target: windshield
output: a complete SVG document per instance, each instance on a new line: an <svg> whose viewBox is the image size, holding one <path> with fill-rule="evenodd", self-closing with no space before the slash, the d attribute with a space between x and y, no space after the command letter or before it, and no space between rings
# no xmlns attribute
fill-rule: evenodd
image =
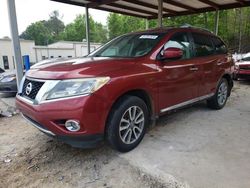
<svg viewBox="0 0 250 188"><path fill-rule="evenodd" d="M250 61L250 56L248 57L246 57L241 60L243 61Z"/></svg>
<svg viewBox="0 0 250 188"><path fill-rule="evenodd" d="M134 34L126 35L116 38L105 45L96 51L90 54L89 56L94 57L138 57L143 56L149 53L163 37L165 33L156 33L152 34Z"/></svg>

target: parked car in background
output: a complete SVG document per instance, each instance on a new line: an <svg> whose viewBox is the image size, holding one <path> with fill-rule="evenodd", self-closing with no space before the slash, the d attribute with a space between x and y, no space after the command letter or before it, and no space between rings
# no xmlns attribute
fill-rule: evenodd
<svg viewBox="0 0 250 188"><path fill-rule="evenodd" d="M246 79L250 80L250 54L247 56L245 56L241 59L236 62L234 74L233 78L236 80L241 79Z"/></svg>
<svg viewBox="0 0 250 188"><path fill-rule="evenodd" d="M48 135L63 141L75 147L92 147L104 139L114 148L122 152L130 151L138 145L143 138L150 121L171 111L206 99L209 108L222 109L225 105L233 86L232 75L234 68L232 58L222 40L210 32L200 29L188 27L186 28L176 28L158 29L128 34L116 38L84 58L54 61L35 65L26 74L21 83L20 89L17 94L16 103L24 118L41 131Z"/></svg>
<svg viewBox="0 0 250 188"><path fill-rule="evenodd" d="M0 94L4 94L10 96L15 96L17 92L17 88L16 75L15 71L11 71L9 72L5 72L1 74L0 75Z"/></svg>

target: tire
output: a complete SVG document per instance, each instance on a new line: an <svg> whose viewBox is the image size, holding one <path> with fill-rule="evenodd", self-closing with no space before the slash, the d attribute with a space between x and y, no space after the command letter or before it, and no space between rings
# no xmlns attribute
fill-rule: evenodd
<svg viewBox="0 0 250 188"><path fill-rule="evenodd" d="M207 100L207 104L209 108L214 109L218 109L216 110L222 109L225 105L227 101L229 94L229 86L228 81L224 78L222 78L219 83L217 89L217 90L214 96L211 98Z"/></svg>
<svg viewBox="0 0 250 188"><path fill-rule="evenodd" d="M117 102L111 111L109 117L107 124L106 133L106 139L113 149L117 150L121 152L127 152L133 149L140 143L144 136L148 125L149 120L148 115L149 117L148 109L144 101L136 96L124 96Z"/></svg>

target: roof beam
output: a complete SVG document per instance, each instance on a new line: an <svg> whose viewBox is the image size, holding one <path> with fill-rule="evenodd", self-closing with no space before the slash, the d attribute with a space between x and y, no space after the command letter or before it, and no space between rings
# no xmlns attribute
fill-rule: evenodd
<svg viewBox="0 0 250 188"><path fill-rule="evenodd" d="M139 14L133 13L127 13L122 11L116 10L111 9L113 10L108 9L110 8L101 7L97 7L96 9L105 11L112 12L120 14L128 15L130 16L144 18L148 19L148 16L144 16ZM54 1L64 3L73 5L85 7L86 5L86 4L78 2L65 0L51 0Z"/></svg>
<svg viewBox="0 0 250 188"><path fill-rule="evenodd" d="M96 9L110 12L126 15L135 17L146 18L147 19L151 16L144 16L139 14L133 13L128 13L124 11L125 12L118 10L112 9L112 10L108 8L104 7L99 7Z"/></svg>
<svg viewBox="0 0 250 188"><path fill-rule="evenodd" d="M152 4L142 1L134 0L123 0L123 1L134 4L142 6L153 9L158 10L158 6L156 6ZM163 11L166 12L167 12L174 15L178 13L178 12L175 11L170 9L166 8L163 7Z"/></svg>
<svg viewBox="0 0 250 188"><path fill-rule="evenodd" d="M216 3L209 0L198 0L203 3L211 6L217 10L218 8L219 10L219 5Z"/></svg>
<svg viewBox="0 0 250 188"><path fill-rule="evenodd" d="M107 6L113 6L111 7L117 8L124 9L125 13L127 9L128 10L133 11L140 13L147 14L150 16L157 15L157 14L151 11L149 11L142 9L137 8L124 5L122 5L115 3L111 3Z"/></svg>
<svg viewBox="0 0 250 188"><path fill-rule="evenodd" d="M107 5L116 1L119 1L117 0L96 0L98 1L93 1L87 4L88 7L91 8L96 8L100 6L101 5Z"/></svg>
<svg viewBox="0 0 250 188"><path fill-rule="evenodd" d="M67 4L79 6L85 7L86 5L86 4L78 2L65 0L51 0L53 1Z"/></svg>
<svg viewBox="0 0 250 188"><path fill-rule="evenodd" d="M235 0L238 2L243 5L247 2L243 0Z"/></svg>
<svg viewBox="0 0 250 188"><path fill-rule="evenodd" d="M213 7L205 7L207 8L197 9L196 12L186 11L182 11L177 14L178 15L163 14L163 17L169 17L180 16L196 14L207 12L211 12L215 10L214 9ZM225 5L221 5L219 6L219 10L224 10L236 8L240 8L250 6L250 1L246 2L244 3L246 4L234 3L229 4ZM147 19L155 19L158 17L150 17Z"/></svg>
<svg viewBox="0 0 250 188"><path fill-rule="evenodd" d="M164 3L167 3L181 8L186 9L192 12L195 12L197 10L195 8L184 4L183 3L171 0L163 0Z"/></svg>

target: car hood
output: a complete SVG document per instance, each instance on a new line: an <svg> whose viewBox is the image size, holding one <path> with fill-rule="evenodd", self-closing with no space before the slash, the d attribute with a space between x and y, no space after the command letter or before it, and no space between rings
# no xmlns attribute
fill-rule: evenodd
<svg viewBox="0 0 250 188"><path fill-rule="evenodd" d="M8 72L4 72L0 74L0 77L4 77L9 76L16 75L16 72L14 71L6 71Z"/></svg>
<svg viewBox="0 0 250 188"><path fill-rule="evenodd" d="M134 63L133 59L129 58L116 58L96 57L84 57L86 58L66 59L59 59L49 60L43 61L32 66L30 70L26 74L26 76L39 79L61 79L86 77L105 76L110 76L118 70L123 69L121 70L127 69L130 65Z"/></svg>

